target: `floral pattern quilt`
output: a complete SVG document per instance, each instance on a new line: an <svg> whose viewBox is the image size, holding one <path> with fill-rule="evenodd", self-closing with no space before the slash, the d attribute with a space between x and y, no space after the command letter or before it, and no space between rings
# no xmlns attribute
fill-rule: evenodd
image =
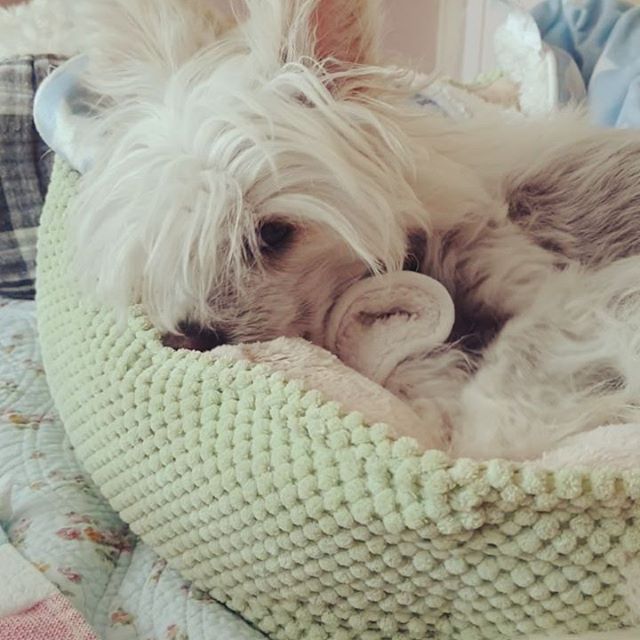
<svg viewBox="0 0 640 640"><path fill-rule="evenodd" d="M135 537L99 494L76 460L49 394L38 347L34 302L0 299L0 541L7 542L51 583L85 619L98 637L105 640L265 640L263 636L226 608L194 589Z"/></svg>

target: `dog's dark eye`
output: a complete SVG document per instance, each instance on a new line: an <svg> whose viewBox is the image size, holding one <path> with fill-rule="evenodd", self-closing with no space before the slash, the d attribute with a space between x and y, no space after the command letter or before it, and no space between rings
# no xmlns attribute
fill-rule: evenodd
<svg viewBox="0 0 640 640"><path fill-rule="evenodd" d="M275 251L283 248L287 246L291 240L295 230L293 225L289 223L281 221L273 221L262 224L259 229L259 240L261 249L268 251Z"/></svg>

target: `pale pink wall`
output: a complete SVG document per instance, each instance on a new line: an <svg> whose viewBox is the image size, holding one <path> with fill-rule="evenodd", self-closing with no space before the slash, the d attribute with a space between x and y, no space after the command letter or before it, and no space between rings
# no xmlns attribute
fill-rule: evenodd
<svg viewBox="0 0 640 640"><path fill-rule="evenodd" d="M385 44L388 51L409 59L413 68L418 68L425 71L431 71L435 65L437 47L436 38L438 23L438 0L384 0L388 23L385 30Z"/></svg>

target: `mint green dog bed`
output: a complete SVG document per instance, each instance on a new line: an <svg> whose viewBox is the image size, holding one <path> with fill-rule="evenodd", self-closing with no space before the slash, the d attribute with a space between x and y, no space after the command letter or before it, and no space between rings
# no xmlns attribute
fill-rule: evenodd
<svg viewBox="0 0 640 640"><path fill-rule="evenodd" d="M77 175L57 161L39 237L38 284L39 331L51 391L78 457L106 498L140 537L184 576L247 619L274 640L493 639L549 631L610 630L631 624L631 614L621 593L621 569L640 555L640 474L530 472L501 461L479 464L466 460L452 461L439 451L421 454L409 439L389 440L385 426L368 426L359 414L346 414L321 395L260 366L165 348L142 313L134 308L123 332L108 311L90 307L78 295L71 275L65 211L75 189Z"/></svg>

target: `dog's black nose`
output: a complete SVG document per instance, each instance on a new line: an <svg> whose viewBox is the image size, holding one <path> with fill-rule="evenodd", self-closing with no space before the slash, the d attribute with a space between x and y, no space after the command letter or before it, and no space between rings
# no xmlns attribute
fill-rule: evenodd
<svg viewBox="0 0 640 640"><path fill-rule="evenodd" d="M163 338L163 345L176 349L186 349L200 351L208 351L230 342L228 334L219 328L203 327L193 323L182 323L179 327L180 334L166 334Z"/></svg>

